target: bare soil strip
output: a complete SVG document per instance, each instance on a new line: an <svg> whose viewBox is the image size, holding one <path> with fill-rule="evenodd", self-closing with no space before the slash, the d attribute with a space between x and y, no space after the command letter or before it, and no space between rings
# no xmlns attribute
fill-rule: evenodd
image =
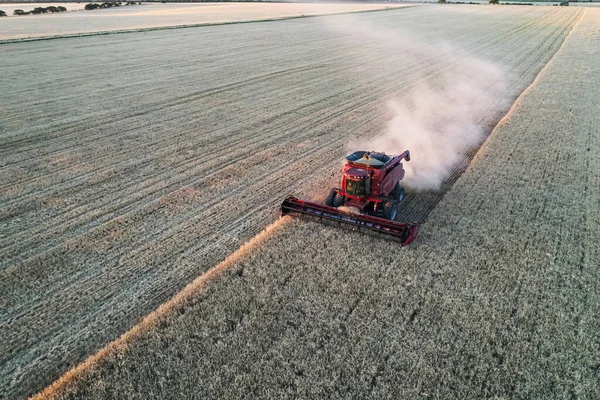
<svg viewBox="0 0 600 400"><path fill-rule="evenodd" d="M390 116L383 102L390 98L401 98L414 85L425 80L435 86L438 72L456 67L433 55L409 62L386 41L332 31L320 18L118 35L109 37L12 44L3 47L0 107L4 112L0 126L0 260L0 336L0 394L11 397L30 395L128 329L202 273L213 267L277 218L276 208L284 195L291 192L304 196L324 194L334 182L349 139L379 135ZM416 7L404 10L364 14L370 23L389 28L400 26L423 33L424 43L450 39L474 56L498 62L507 67L509 98L521 93L556 50L582 11L565 8ZM411 212L418 217L426 215L438 200L427 202L427 194L412 200L423 207ZM480 121L491 126L505 111L491 109ZM346 20L330 17L328 24L348 24Z"/></svg>
<svg viewBox="0 0 600 400"><path fill-rule="evenodd" d="M243 256L219 277L169 313L156 316L156 326L88 366L80 377L43 393L52 398L142 398L149 395L167 399L184 397L217 398L259 397L264 398L312 397L327 398L567 398L594 399L600 397L598 378L600 363L600 272L597 267L600 256L600 123L597 92L588 89L600 85L599 11L590 8L535 84L521 97L509 116L499 125L474 161L432 213L420 240L407 249L371 237L296 220L274 233L258 250Z"/></svg>

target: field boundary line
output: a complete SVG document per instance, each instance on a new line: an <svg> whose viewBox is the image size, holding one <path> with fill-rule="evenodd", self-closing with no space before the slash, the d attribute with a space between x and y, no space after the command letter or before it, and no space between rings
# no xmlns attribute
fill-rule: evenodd
<svg viewBox="0 0 600 400"><path fill-rule="evenodd" d="M180 306L205 289L210 282L220 276L239 260L248 255L250 251L264 243L274 233L282 229L291 221L290 217L278 219L242 245L225 259L196 278L170 299L160 305L157 309L146 316L118 338L112 341L63 374L50 385L30 398L31 400L52 399L69 390L69 387L101 361L107 357L125 349L127 344L148 332Z"/></svg>
<svg viewBox="0 0 600 400"><path fill-rule="evenodd" d="M400 6L387 6L381 9L349 11L334 13L307 15L297 15L251 20L213 22L191 24L175 25L154 27L138 28L104 31L75 33L22 38L4 39L0 40L0 45L28 42L61 39L77 38L107 35L157 31L205 27L227 25L247 24L265 22L273 22L297 19L313 18L329 16L333 16L363 13L383 12L393 10L411 8L421 6L418 4L409 4Z"/></svg>
<svg viewBox="0 0 600 400"><path fill-rule="evenodd" d="M580 13L579 17L575 22L556 51L550 59L538 73L530 85L519 95L510 108L494 127L484 142L479 148L473 157L467 169L471 169L474 162L475 162L487 152L487 145L490 139L497 134L497 130L499 129L509 121L525 96L529 94L537 84L545 75L547 70L550 66L557 55L562 51L563 47L588 11L587 7L580 7L583 9Z"/></svg>

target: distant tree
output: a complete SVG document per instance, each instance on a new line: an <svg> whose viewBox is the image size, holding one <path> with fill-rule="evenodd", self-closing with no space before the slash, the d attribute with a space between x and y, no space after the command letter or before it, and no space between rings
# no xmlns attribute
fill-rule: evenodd
<svg viewBox="0 0 600 400"><path fill-rule="evenodd" d="M8 15L2 10L0 10L0 17L5 17Z"/></svg>
<svg viewBox="0 0 600 400"><path fill-rule="evenodd" d="M18 16L34 14L35 15L44 14L49 12L51 13L62 12L66 12L68 8L61 6L49 6L47 7L37 7L32 10L33 11L27 12L26 12L21 9L15 9L12 14Z"/></svg>
<svg viewBox="0 0 600 400"><path fill-rule="evenodd" d="M88 3L84 8L87 10L92 10L100 8L109 8L122 6L123 4L122 2L108 1L110 2L96 3Z"/></svg>
<svg viewBox="0 0 600 400"><path fill-rule="evenodd" d="M560 2L559 6L569 6L569 2L567 1L564 1Z"/></svg>
<svg viewBox="0 0 600 400"><path fill-rule="evenodd" d="M489 4L500 4L499 1L500 0L489 0Z"/></svg>
<svg viewBox="0 0 600 400"><path fill-rule="evenodd" d="M437 2L440 4L447 4L447 0L438 0Z"/></svg>
<svg viewBox="0 0 600 400"><path fill-rule="evenodd" d="M31 13L36 15L39 14L47 13L47 12L46 8L40 7L35 7L31 12Z"/></svg>

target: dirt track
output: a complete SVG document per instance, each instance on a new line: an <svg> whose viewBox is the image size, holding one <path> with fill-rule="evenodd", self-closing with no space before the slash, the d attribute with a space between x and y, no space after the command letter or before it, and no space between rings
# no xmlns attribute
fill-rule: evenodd
<svg viewBox="0 0 600 400"><path fill-rule="evenodd" d="M26 43L3 45L2 71L1 178L2 182L0 304L3 341L0 345L1 394L22 396L35 392L129 327L276 219L277 204L286 193L324 193L336 178L347 140L379 134L390 115L382 103L388 98L401 97L415 83L427 78L435 85L435 75L452 67L434 56L421 59L419 65L404 65L402 54L380 40L331 31L331 24L348 24L346 20L330 17L286 21ZM424 42L450 37L470 54L502 63L510 71L508 95L515 97L526 87L559 46L582 10L534 7L529 8L425 7L361 15L374 24L392 27L400 25L423 33ZM411 211L418 217L426 215L439 199L439 194L413 202L425 207ZM481 123L490 127L503 111L494 108ZM372 68L373 54L387 68Z"/></svg>
<svg viewBox="0 0 600 400"><path fill-rule="evenodd" d="M588 89L600 85L600 48L594 44L599 38L600 11L589 9L559 53L495 132L469 168L430 216L420 240L404 250L392 243L307 222L287 221L267 242L229 266L229 270L170 313L160 316L156 327L98 363L69 392L53 392L67 398L128 398L151 394L164 398L239 398L244 396L266 398L418 398L599 399L600 333L599 269L600 144L597 93Z"/></svg>

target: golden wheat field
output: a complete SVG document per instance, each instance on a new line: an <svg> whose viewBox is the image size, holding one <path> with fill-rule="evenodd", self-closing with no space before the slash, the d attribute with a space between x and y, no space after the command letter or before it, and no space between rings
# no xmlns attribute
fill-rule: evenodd
<svg viewBox="0 0 600 400"><path fill-rule="evenodd" d="M600 10L562 7L426 5L363 13L0 44L0 109L0 262L0 397L23 398L39 393L37 398L578 398L597 399L600 364L598 269L600 262L600 178L598 85L600 76ZM343 157L360 146L376 145L392 150L409 143L413 157L400 220L421 222L421 234L410 247L302 219L278 218L279 203L289 192L320 202L340 178Z"/></svg>

